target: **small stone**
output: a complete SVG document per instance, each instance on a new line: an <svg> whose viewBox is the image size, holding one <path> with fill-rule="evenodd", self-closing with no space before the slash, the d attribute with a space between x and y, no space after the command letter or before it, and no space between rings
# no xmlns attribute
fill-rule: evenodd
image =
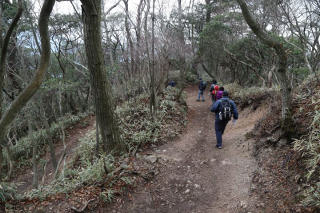
<svg viewBox="0 0 320 213"><path fill-rule="evenodd" d="M125 169L129 168L128 167L128 164L126 162L122 162L124 163L121 163L120 168Z"/></svg>
<svg viewBox="0 0 320 213"><path fill-rule="evenodd" d="M199 130L198 133L201 134L201 132L203 131Z"/></svg>
<svg viewBox="0 0 320 213"><path fill-rule="evenodd" d="M213 158L214 159L209 160L212 162L215 162L217 160Z"/></svg>
<svg viewBox="0 0 320 213"><path fill-rule="evenodd" d="M196 189L200 188L200 185L196 184L194 185Z"/></svg>
<svg viewBox="0 0 320 213"><path fill-rule="evenodd" d="M201 165L205 164L207 162L205 161L201 161L200 164Z"/></svg>
<svg viewBox="0 0 320 213"><path fill-rule="evenodd" d="M157 160L158 159L157 156L151 155L150 156L146 156L145 159L150 162L153 163L155 163Z"/></svg>
<svg viewBox="0 0 320 213"><path fill-rule="evenodd" d="M190 189L187 189L184 193L184 194L188 194L190 191Z"/></svg>
<svg viewBox="0 0 320 213"><path fill-rule="evenodd" d="M280 141L278 143L279 146L282 147L287 145L288 144L287 139L280 139Z"/></svg>
<svg viewBox="0 0 320 213"><path fill-rule="evenodd" d="M257 189L256 185L254 184L251 185L251 190L253 191Z"/></svg>
<svg viewBox="0 0 320 213"><path fill-rule="evenodd" d="M240 202L240 207L245 209L246 207L247 209L247 204L243 201Z"/></svg>

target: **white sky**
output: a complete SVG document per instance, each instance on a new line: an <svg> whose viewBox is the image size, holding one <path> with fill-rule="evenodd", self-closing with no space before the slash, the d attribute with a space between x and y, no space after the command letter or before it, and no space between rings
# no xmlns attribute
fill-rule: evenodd
<svg viewBox="0 0 320 213"><path fill-rule="evenodd" d="M69 1L65 1L61 2L56 1L54 8L54 13L72 14L74 11ZM163 5L163 10L165 14L169 15L173 8L177 6L177 0L156 0L156 11L159 7L159 5ZM137 7L140 0L129 0L129 9L133 14L137 9ZM115 4L118 0L104 0L105 2L105 10L109 9L111 6ZM111 13L116 11L118 12L122 12L124 5L122 1L117 7L117 8L113 9ZM182 4L183 8L189 6L190 2L190 0L182 0ZM37 9L40 8L41 3L42 4L43 0L36 0L37 2L35 6ZM80 10L80 0L73 0L74 4L76 4L79 9ZM195 4L199 2L205 3L205 0L194 0ZM78 11L79 12L81 13L81 11Z"/></svg>

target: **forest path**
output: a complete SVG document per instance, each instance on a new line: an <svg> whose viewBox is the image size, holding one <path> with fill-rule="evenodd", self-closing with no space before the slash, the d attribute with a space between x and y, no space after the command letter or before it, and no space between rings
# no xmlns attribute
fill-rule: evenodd
<svg viewBox="0 0 320 213"><path fill-rule="evenodd" d="M206 95L206 102L196 102L197 92L197 87L190 87L186 89L188 95L187 102L189 108L188 117L188 124L186 129L179 139L160 147L152 154L157 156L162 163L159 174L150 182L144 186L137 187L135 191L131 196L120 203L116 203L100 212L110 212L125 213L129 212L144 213L174 213L178 212L189 213L224 213L257 212L255 197L250 197L250 189L251 177L257 166L257 164L252 154L254 140L247 140L245 136L249 131L253 129L254 125L264 114L266 110L261 107L254 111L247 109L240 112L239 119L235 126L230 122L223 137L223 149L220 150L215 148L216 141L214 129L214 114L210 112L211 101L209 96Z"/></svg>

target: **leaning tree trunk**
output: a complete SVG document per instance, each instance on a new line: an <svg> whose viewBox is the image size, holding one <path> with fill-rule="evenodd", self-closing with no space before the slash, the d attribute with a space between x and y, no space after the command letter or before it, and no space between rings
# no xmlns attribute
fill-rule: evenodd
<svg viewBox="0 0 320 213"><path fill-rule="evenodd" d="M112 94L112 89L106 73L103 57L101 38L101 29L100 25L101 21L101 0L81 0L82 4L83 12L84 34L85 38L84 38L87 57L91 83L93 89L96 113L99 128L103 144L105 148L104 152L109 152L113 150L119 151L123 151L125 147L123 142L120 137L120 133L118 125L118 121L114 112L114 108Z"/></svg>
<svg viewBox="0 0 320 213"><path fill-rule="evenodd" d="M48 25L49 17L54 6L55 0L45 0L42 8L40 13L39 22L39 32L41 39L41 45L42 51L41 55L40 64L37 70L33 79L28 85L21 93L13 102L8 109L1 118L0 123L0 145L3 146L6 144L5 140L5 136L8 128L11 123L17 115L26 104L36 92L40 86L43 80L46 71L49 65L50 53L50 42L48 30ZM1 57L3 58L3 54Z"/></svg>
<svg viewBox="0 0 320 213"><path fill-rule="evenodd" d="M1 49L0 68L0 119L2 116L3 102L2 91L4 87L4 77L6 69L8 48L12 34L13 34L14 30L18 23L22 15L23 9L21 0L19 0L19 7L17 12L12 22L9 27L8 31L7 31L5 36L3 42L1 42ZM0 35L1 37L2 35L2 34Z"/></svg>
<svg viewBox="0 0 320 213"><path fill-rule="evenodd" d="M19 7L15 16L8 29L8 30L5 35L4 39L2 38L3 28L2 18L3 14L2 5L0 5L0 34L1 57L0 58L0 118L1 120L3 109L3 94L2 90L4 89L4 79L6 68L6 61L9 43L14 30L18 23L22 15L23 9L21 0L20 0L18 4L19 4ZM1 141L4 140L4 134L3 136L0 140L0 171L1 171L1 166L4 158L3 153L3 148L6 147L5 143Z"/></svg>
<svg viewBox="0 0 320 213"><path fill-rule="evenodd" d="M293 123L291 111L291 88L287 75L287 54L282 44L274 39L264 32L252 16L248 9L248 8L244 0L237 0L237 1L241 8L244 17L247 23L251 29L260 40L262 42L268 46L274 49L278 56L279 62L279 66L277 72L278 73L281 90L282 108L282 124L281 126L289 138L293 132Z"/></svg>

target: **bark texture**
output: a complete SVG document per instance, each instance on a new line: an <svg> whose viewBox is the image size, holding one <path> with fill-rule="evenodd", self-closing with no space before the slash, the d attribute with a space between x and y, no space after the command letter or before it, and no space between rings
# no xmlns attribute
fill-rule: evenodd
<svg viewBox="0 0 320 213"><path fill-rule="evenodd" d="M288 84L289 80L287 76L287 54L282 44L271 37L260 28L259 24L255 20L249 11L247 6L244 0L236 0L241 7L242 13L247 23L251 29L260 40L262 42L275 50L276 54L278 55L279 63L277 73L278 73L281 90L282 106L282 126L283 130L287 133L294 131L292 128L291 102L291 87L289 83Z"/></svg>
<svg viewBox="0 0 320 213"><path fill-rule="evenodd" d="M113 150L118 151L123 151L125 147L120 137L120 133L116 114L114 113L114 109L111 86L107 76L103 59L101 36L101 29L100 25L101 21L101 0L81 0L82 4L83 12L82 16L84 24L85 45L88 62L88 66L90 74L91 83L93 90L97 120L99 125L104 151L109 152Z"/></svg>
<svg viewBox="0 0 320 213"><path fill-rule="evenodd" d="M41 39L42 52L39 67L36 72L34 77L27 87L23 90L21 94L17 97L3 116L0 121L0 141L3 146L5 144L4 137L10 124L15 118L20 111L35 93L40 86L42 82L49 64L50 54L50 43L48 29L48 20L55 2L55 0L45 0L42 8L40 13L39 22L39 31Z"/></svg>
<svg viewBox="0 0 320 213"><path fill-rule="evenodd" d="M152 61L150 73L150 80L151 78L150 87L150 111L153 119L155 118L156 112L156 103L155 78L155 31L154 27L155 23L155 0L153 0L152 19Z"/></svg>
<svg viewBox="0 0 320 213"><path fill-rule="evenodd" d="M8 31L7 31L2 43L1 48L0 68L0 112L0 118L2 117L3 101L3 95L2 91L4 87L4 77L6 69L6 60L8 51L8 47L10 42L10 39L13 33L13 32L17 25L22 15L23 9L21 0L19 2L19 7L17 12L14 18L9 27ZM3 35L1 34L0 34L1 36Z"/></svg>

